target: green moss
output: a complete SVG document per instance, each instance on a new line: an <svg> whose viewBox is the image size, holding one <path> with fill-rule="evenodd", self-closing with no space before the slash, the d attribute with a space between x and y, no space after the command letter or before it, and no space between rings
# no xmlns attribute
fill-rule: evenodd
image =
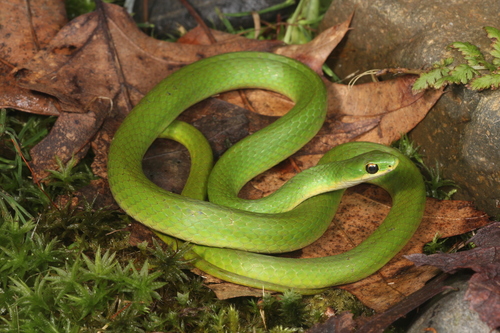
<svg viewBox="0 0 500 333"><path fill-rule="evenodd" d="M53 205L59 195L71 196L74 192L94 178L90 171L90 158L77 165L72 161L65 165L59 162L59 170L53 171L47 183L33 184L28 167L20 156L29 160L29 150L48 132L54 119L3 110L0 113L0 166L3 170L0 180L1 189L0 194L0 284L0 331L94 332L100 330L111 332L175 331L180 332L297 332L309 327L322 317L323 310L310 308L309 299L292 292L279 296L265 295L259 299L249 297L226 301L218 301L212 292L203 285L201 278L189 272L189 263L182 258L189 245L176 251L164 247L158 243L130 248L126 227L130 221L127 216L105 208L95 208L94 202L83 202L77 207L68 203L57 207Z"/></svg>

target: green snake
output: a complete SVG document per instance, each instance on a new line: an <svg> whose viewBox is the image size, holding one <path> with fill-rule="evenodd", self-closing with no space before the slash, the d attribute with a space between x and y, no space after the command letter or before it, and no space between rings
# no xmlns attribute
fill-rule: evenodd
<svg viewBox="0 0 500 333"><path fill-rule="evenodd" d="M122 209L133 218L154 230L168 243L175 247L182 240L192 244L185 256L203 271L228 281L258 288L279 291L293 289L304 294L317 293L330 286L354 282L374 273L383 266L403 248L420 224L425 204L425 189L421 175L411 161L394 149L374 143L356 142L339 145L326 153L317 166L297 175L272 196L255 201L240 199L238 193L245 183L296 152L317 134L326 117L326 89L320 77L306 66L297 61L270 53L252 52L236 52L210 57L184 67L170 75L149 92L133 109L115 134L108 155L108 179L113 196ZM223 155L211 170L211 151L207 154L208 144L199 132L174 119L192 104L222 92L246 88L260 88L281 93L295 102L295 106L285 115L270 125L235 144ZM342 254L321 258L295 259L259 254L288 252L307 246L322 235L332 220L345 188L361 182L370 182L387 190L392 199L392 208L381 225L361 244ZM192 155L191 174L182 196L167 191L150 182L142 171L142 157L157 137L172 138L186 145ZM207 190L209 201L204 201Z"/></svg>

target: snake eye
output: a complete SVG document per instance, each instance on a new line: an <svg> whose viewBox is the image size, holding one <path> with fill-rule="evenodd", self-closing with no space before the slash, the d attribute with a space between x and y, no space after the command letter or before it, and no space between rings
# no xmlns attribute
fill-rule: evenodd
<svg viewBox="0 0 500 333"><path fill-rule="evenodd" d="M372 174L374 174L378 172L379 170L379 168L377 164L373 163L369 163L366 165L366 169L367 173Z"/></svg>

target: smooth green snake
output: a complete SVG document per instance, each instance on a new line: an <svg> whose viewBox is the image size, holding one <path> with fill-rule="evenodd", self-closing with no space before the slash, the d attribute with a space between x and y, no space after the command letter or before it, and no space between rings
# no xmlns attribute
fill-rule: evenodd
<svg viewBox="0 0 500 333"><path fill-rule="evenodd" d="M196 267L225 280L254 287L280 291L292 289L305 294L317 293L327 287L357 281L377 271L402 249L419 226L425 205L425 191L421 175L411 161L394 149L374 143L356 142L340 145L329 151L315 167L292 179L272 197L254 201L240 199L237 195L245 183L296 152L317 134L326 117L326 89L319 76L300 62L270 53L252 52L235 52L204 59L184 67L170 75L149 92L128 115L114 136L108 156L108 181L116 201L130 216L163 235L162 239L174 246L181 240L191 242L192 246L186 257L191 258ZM274 91L289 97L296 104L285 116L234 145L222 156L211 171L211 152L207 152L208 143L197 131L174 120L179 114L193 104L221 92L246 88L260 88ZM322 235L332 220L345 188L366 181L387 189L393 201L391 210L377 230L358 246L340 255L310 259L290 259L254 253L280 253L299 249L313 242ZM192 156L192 171L182 196L160 188L147 179L142 170L142 158L153 141L161 136L175 139L188 147ZM209 201L204 201L207 186ZM310 193L311 197L304 197L303 191Z"/></svg>

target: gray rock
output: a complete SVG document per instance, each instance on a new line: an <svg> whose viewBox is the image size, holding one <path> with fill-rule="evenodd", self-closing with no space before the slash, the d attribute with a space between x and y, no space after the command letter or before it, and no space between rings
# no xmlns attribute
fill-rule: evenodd
<svg viewBox="0 0 500 333"><path fill-rule="evenodd" d="M155 34L161 37L171 35L178 36L178 27L181 26L189 30L197 26L196 22L179 0L149 1L136 1L134 8L134 17L137 22L143 23L147 17L149 23L155 24ZM204 20L208 27L213 28L223 29L224 25L219 18L215 9L217 8L223 13L236 13L256 11L265 9L283 2L282 0L259 0L243 1L221 0L190 0L189 2L196 10ZM235 29L253 27L253 19L251 15L240 17L227 17ZM274 11L261 15L261 20L274 21L278 11ZM291 6L279 11L281 15L293 12L295 6ZM147 13L145 15L144 3L148 4Z"/></svg>
<svg viewBox="0 0 500 333"><path fill-rule="evenodd" d="M425 331L425 328L434 328L436 332L443 333L495 333L499 330L491 330L485 323L481 321L477 313L469 308L469 303L463 299L468 286L468 282L469 275L461 276L453 277L450 285L454 290L447 291L436 297L426 306L422 310L419 314L418 318L412 323L407 331L409 333L420 333Z"/></svg>
<svg viewBox="0 0 500 333"><path fill-rule="evenodd" d="M445 57L461 58L459 53L446 47L454 41L470 42L487 51L490 43L482 27L489 26L499 28L499 1L455 1L439 2L428 0L411 0L402 2L395 0L364 1L360 0L334 0L322 24L324 28L340 23L355 11L352 28L343 44L333 54L331 65L340 78L356 72L361 73L369 69L394 67L425 68ZM425 119L413 130L410 136L421 147L428 165L433 167L437 162L444 177L456 181L461 189L454 198L474 201L478 208L493 216L500 217L500 91L472 92L461 86L451 86Z"/></svg>

